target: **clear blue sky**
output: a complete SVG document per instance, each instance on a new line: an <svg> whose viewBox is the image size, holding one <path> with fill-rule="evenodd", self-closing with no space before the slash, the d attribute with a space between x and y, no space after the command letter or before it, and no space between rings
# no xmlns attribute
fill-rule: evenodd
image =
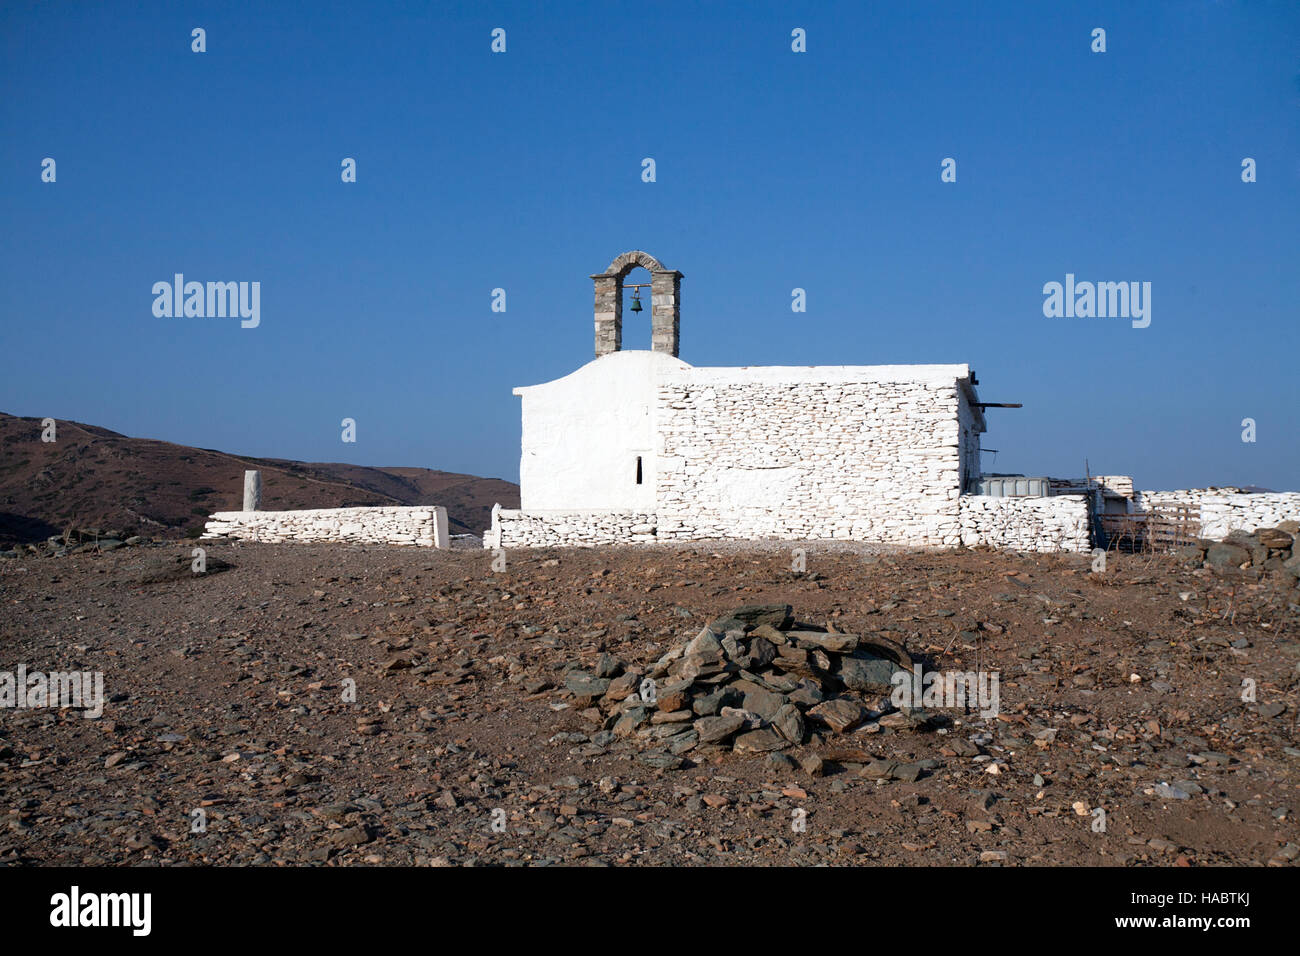
<svg viewBox="0 0 1300 956"><path fill-rule="evenodd" d="M517 479L520 405L511 388L561 377L592 358L592 274L624 250L642 248L682 272L682 358L695 365L970 363L986 401L1024 402L1023 410L991 410L985 469L1036 474L1131 473L1147 489L1238 483L1300 490L1300 123L1300 3L1191 1L1176 3L274 3L4 3L0 11L0 411L87 421L125 433L261 456L429 467ZM261 327L248 330L232 319L155 318L151 286L179 271L189 279L261 281ZM1141 330L1122 319L1044 318L1042 286L1069 273L1081 280L1152 282L1152 325ZM625 327L625 347L649 348L648 311ZM358 160L358 183L340 182L342 157ZM340 442L342 418L357 419L358 443ZM792 288L807 289L808 313L791 313ZM957 183L939 182L943 158L957 159ZM207 30L207 53L191 53L191 28ZM490 52L492 28L507 30L507 53ZM490 311L492 288L507 289L507 313ZM1107 53L1090 52L1092 28L1106 29ZM57 160L57 183L41 183L42 158ZM641 182L642 158L657 160L657 183ZM1258 182L1241 182L1242 158L1256 159ZM806 29L808 53L791 52L793 28ZM1240 441L1245 417L1257 420L1257 443Z"/></svg>

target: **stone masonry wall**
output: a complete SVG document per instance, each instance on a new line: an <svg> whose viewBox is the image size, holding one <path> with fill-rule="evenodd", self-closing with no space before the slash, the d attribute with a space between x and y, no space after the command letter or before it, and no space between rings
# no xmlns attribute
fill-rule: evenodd
<svg viewBox="0 0 1300 956"><path fill-rule="evenodd" d="M330 509L275 511L239 511L214 513L206 524L203 539L224 536L258 542L343 542L373 544L404 544L443 548L450 547L446 509L440 506L413 506L409 507L361 507Z"/></svg>
<svg viewBox="0 0 1300 956"><path fill-rule="evenodd" d="M492 526L484 537L484 546L488 548L505 547L590 546L621 543L648 543L656 541L657 518L654 514L551 510L525 512L520 510L494 508Z"/></svg>
<svg viewBox="0 0 1300 956"><path fill-rule="evenodd" d="M959 502L960 543L968 547L984 546L1028 552L1086 552L1091 548L1088 527L1088 510L1085 496L1029 498L999 498L963 495ZM704 526L688 536L675 526L664 529L662 518L650 513L623 514L569 511L525 511L496 509L491 530L483 537L486 548L588 546L736 537Z"/></svg>
<svg viewBox="0 0 1300 956"><path fill-rule="evenodd" d="M659 382L656 415L662 445L658 452L656 495L660 539L739 538L848 539L906 544L955 546L961 539L958 502L960 484L958 395L956 381L854 381L851 368L838 380L819 370L819 380L800 379L796 369L693 369L664 372Z"/></svg>
<svg viewBox="0 0 1300 956"><path fill-rule="evenodd" d="M1033 552L1088 552L1091 547L1087 498L1082 495L1039 497L997 497L966 495L961 497L961 541L967 547L987 546L1000 549Z"/></svg>
<svg viewBox="0 0 1300 956"><path fill-rule="evenodd" d="M1170 505L1187 505L1200 510L1201 537L1214 540L1222 539L1233 531L1252 532L1261 528L1273 528L1285 520L1300 520L1300 492L1274 493L1239 493L1216 489L1171 491L1143 491L1135 493L1134 502L1137 511L1147 511L1153 504Z"/></svg>

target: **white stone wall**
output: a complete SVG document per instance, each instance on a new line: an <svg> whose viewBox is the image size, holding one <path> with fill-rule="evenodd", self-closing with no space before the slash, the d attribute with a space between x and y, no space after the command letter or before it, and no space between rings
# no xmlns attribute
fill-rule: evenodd
<svg viewBox="0 0 1300 956"><path fill-rule="evenodd" d="M848 539L922 545L956 545L960 539L958 503L961 470L958 380L970 374L965 366L687 368L660 373L657 417L660 441L656 494L660 538L703 538Z"/></svg>
<svg viewBox="0 0 1300 956"><path fill-rule="evenodd" d="M494 508L493 525L484 538L485 548L588 546L679 540L704 540L742 537L728 528L693 522L689 530L653 514L564 511L529 512ZM1032 552L1086 552L1091 549L1086 498L1082 495L1038 498L998 498L962 495L958 503L959 537L951 543ZM793 532L757 537L816 541L817 535L801 536ZM790 527L801 523L792 518Z"/></svg>
<svg viewBox="0 0 1300 956"><path fill-rule="evenodd" d="M621 513L565 510L526 511L495 507L493 513L492 526L484 537L484 548L511 547L587 546L624 543L651 543L657 540L657 517L649 513Z"/></svg>
<svg viewBox="0 0 1300 956"><path fill-rule="evenodd" d="M1137 512L1149 510L1152 504L1169 505L1189 505L1200 511L1201 537L1218 541L1234 530L1252 532L1261 528L1271 528L1286 520L1300 520L1300 492L1273 493L1245 493L1214 489L1171 491L1140 491L1135 494L1134 501Z"/></svg>
<svg viewBox="0 0 1300 956"><path fill-rule="evenodd" d="M446 508L441 506L414 506L410 507L362 507L331 509L273 511L239 511L214 513L206 524L203 539L223 536L258 542L344 542L370 544L404 544L443 548L450 547Z"/></svg>
<svg viewBox="0 0 1300 956"><path fill-rule="evenodd" d="M967 495L960 500L961 543L967 547L987 546L1000 549L1033 552L1088 552L1091 547L1087 500L1085 495L1072 495L1041 497L998 497Z"/></svg>

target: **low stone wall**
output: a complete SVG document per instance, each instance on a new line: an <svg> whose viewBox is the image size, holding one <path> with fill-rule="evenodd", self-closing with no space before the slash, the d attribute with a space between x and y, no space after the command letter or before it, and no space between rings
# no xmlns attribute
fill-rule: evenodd
<svg viewBox="0 0 1300 956"><path fill-rule="evenodd" d="M492 526L484 536L484 547L538 547L720 540L845 540L912 545L955 546L961 541L956 519L945 516L937 518L927 537L901 521L891 524L888 518L878 523L814 521L792 517L784 522L775 517L768 523L731 525L665 517L652 513L623 513L557 510L495 510Z"/></svg>
<svg viewBox="0 0 1300 956"><path fill-rule="evenodd" d="M1251 493L1214 489L1197 489L1173 491L1142 491L1134 494L1135 509L1140 512L1148 510L1154 505L1186 505L1200 510L1201 537L1213 540L1223 539L1233 531L1252 532L1262 528L1274 528L1283 521L1300 520L1300 492L1273 493Z"/></svg>
<svg viewBox="0 0 1300 956"><path fill-rule="evenodd" d="M965 495L960 498L961 543L967 547L985 546L1002 549L1033 552L1088 552L1091 547L1087 499L1082 494L1044 497L996 497Z"/></svg>
<svg viewBox="0 0 1300 956"><path fill-rule="evenodd" d="M939 505L937 511L931 511L929 503L908 502L900 505L897 514L886 512L872 516L806 516L770 509L737 510L728 516L659 516L658 536L660 540L790 540L794 541L845 540L913 546L956 546L961 542L955 490L952 501Z"/></svg>
<svg viewBox="0 0 1300 956"><path fill-rule="evenodd" d="M203 538L226 537L269 543L292 542L340 542L370 544L392 544L444 548L450 547L446 508L439 506L413 506L409 507L361 507L329 509L274 511L239 511L214 513L206 523Z"/></svg>
<svg viewBox="0 0 1300 956"><path fill-rule="evenodd" d="M887 517L879 524L869 527L852 524L825 528L793 518L776 524L781 533L753 533L747 529L670 519L651 513L617 513L582 511L528 511L494 508L492 527L484 537L485 548L576 546L699 540L857 540L867 542L932 546L981 545L1025 551L1089 551L1088 508L1083 495L1040 498L991 498L961 495L958 505L959 518L949 524L938 522L924 540L902 522L892 528Z"/></svg>
<svg viewBox="0 0 1300 956"><path fill-rule="evenodd" d="M658 540L656 515L645 513L625 513L557 510L525 511L524 510L493 508L491 527L483 539L485 548L510 547L586 546L623 543L650 543Z"/></svg>

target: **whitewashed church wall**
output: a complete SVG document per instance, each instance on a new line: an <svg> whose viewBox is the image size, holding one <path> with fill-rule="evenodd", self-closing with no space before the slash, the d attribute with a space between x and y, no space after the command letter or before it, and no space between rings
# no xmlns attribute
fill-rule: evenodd
<svg viewBox="0 0 1300 956"><path fill-rule="evenodd" d="M653 510L655 502L655 377L661 370L687 366L682 361L659 351L617 351L594 360L566 377L540 385L514 389L522 401L522 435L520 468L521 508L531 511L570 510L625 512ZM638 458L641 465L641 482L637 482Z"/></svg>
<svg viewBox="0 0 1300 956"><path fill-rule="evenodd" d="M658 391L659 448L656 493L660 539L703 538L848 539L922 545L955 545L960 541L958 389L951 365L928 375L927 366L908 370L914 381L880 380L883 367L830 369L681 369L660 374Z"/></svg>

